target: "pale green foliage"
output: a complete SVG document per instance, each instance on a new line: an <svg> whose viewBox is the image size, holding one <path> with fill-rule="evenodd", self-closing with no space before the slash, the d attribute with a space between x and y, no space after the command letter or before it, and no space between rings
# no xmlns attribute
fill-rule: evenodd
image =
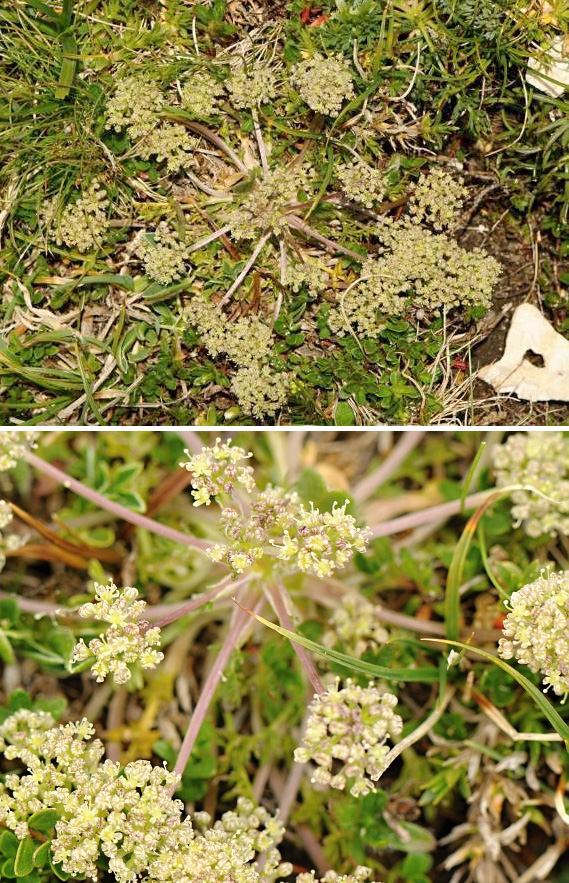
<svg viewBox="0 0 569 883"><path fill-rule="evenodd" d="M130 137L133 141L147 134L156 125L156 113L161 110L165 103L165 98L157 85L146 78L141 76L131 76L118 81L113 97L107 101L106 112L106 128L121 131L126 128Z"/></svg>
<svg viewBox="0 0 569 883"><path fill-rule="evenodd" d="M185 316L190 324L198 331L206 348L213 357L224 354L239 367L231 379L231 386L244 412L260 417L276 413L286 399L289 379L287 374L274 372L269 365L273 338L271 330L258 316L246 316L230 322L221 309L201 296L196 295L185 310Z"/></svg>
<svg viewBox="0 0 569 883"><path fill-rule="evenodd" d="M30 815L43 809L55 809L60 816L51 845L54 860L69 874L98 879L97 861L104 855L117 883L215 883L229 879L236 883L274 883L275 879L291 874L290 864L281 862L277 847L285 831L277 820L247 801L238 803L237 811L226 814L212 826L196 833L189 817L183 817L182 801L172 799L170 792L179 779L176 775L142 760L129 763L121 770L120 764L102 760L104 749L99 739L88 742L95 729L87 719L57 727L50 714L21 710L9 717L0 727L0 749L8 760L20 760L26 769L5 775L5 784L0 783L0 822L22 839L27 835ZM267 871L259 872L253 860L259 849L268 850Z"/></svg>
<svg viewBox="0 0 569 883"><path fill-rule="evenodd" d="M352 76L349 66L343 56L338 54L326 58L317 52L311 57L301 61L292 67L292 79L302 98L311 109L325 115L336 115L345 100L353 98L355 94Z"/></svg>
<svg viewBox="0 0 569 883"><path fill-rule="evenodd" d="M334 610L328 622L328 628L324 633L321 640L324 646L334 648L337 644L341 644L343 651L356 658L361 658L367 650L377 650L386 643L389 637L388 633L382 625L380 618L381 608L370 603L365 597L354 591L350 591L343 595L338 605Z"/></svg>
<svg viewBox="0 0 569 883"><path fill-rule="evenodd" d="M532 537L540 537L546 535L569 534L569 439L560 432L534 432L512 434L503 444L493 448L493 463L498 488L524 484L534 488L551 499L546 499L528 490L515 490L509 495L513 503L511 512L515 527L522 525L525 532Z"/></svg>
<svg viewBox="0 0 569 883"><path fill-rule="evenodd" d="M248 65L242 64L234 68L227 85L231 101L236 108L251 108L256 107L273 99L277 93L276 74L267 64L260 62L254 62Z"/></svg>
<svg viewBox="0 0 569 883"><path fill-rule="evenodd" d="M224 93L224 87L212 76L206 71L200 71L191 75L181 88L181 96L182 106L191 113L198 117L208 117L217 112L218 104L217 98Z"/></svg>
<svg viewBox="0 0 569 883"><path fill-rule="evenodd" d="M569 693L569 570L544 576L514 592L505 604L510 609L503 626L504 637L500 639L498 649L501 656L507 659L514 657L522 664L527 665L534 672L541 672L545 684L552 688L555 693L566 697Z"/></svg>
<svg viewBox="0 0 569 883"><path fill-rule="evenodd" d="M57 218L58 197L54 198L45 204L43 210L43 218L49 233L59 245L65 244L69 247L75 247L79 251L83 253L94 247L100 246L103 234L107 227L107 221L106 210L108 203L106 192L97 180L93 180L89 187L81 195L74 204L65 207L59 218Z"/></svg>
<svg viewBox="0 0 569 883"><path fill-rule="evenodd" d="M185 262L189 255L188 246L180 240L176 231L172 230L166 222L159 222L151 240L147 234L143 234L138 237L136 245L136 253L143 261L146 274L151 278L163 284L168 284L180 278L185 273Z"/></svg>
<svg viewBox="0 0 569 883"><path fill-rule="evenodd" d="M430 178L421 178L419 194L414 213L397 221L387 217L378 225L377 235L387 251L380 258L370 257L363 262L361 281L341 297L339 305L330 314L330 327L342 335L355 326L361 335L373 337L381 331L387 316L400 315L408 309L430 314L440 313L443 308L449 311L462 307L488 307L491 302L491 294L500 272L500 264L480 248L467 252L445 232L433 232L426 224L427 219L438 229L452 220L459 205L459 190L451 178L438 172L433 178L434 198L427 197ZM448 181L449 200L435 209L436 199L443 199L444 181Z"/></svg>
<svg viewBox="0 0 569 883"><path fill-rule="evenodd" d="M252 453L246 451L240 447L231 444L231 439L223 443L218 437L214 446L202 448L201 452L197 454L191 454L189 450L184 450L190 459L179 464L192 474L194 506L210 505L212 499L221 494L232 495L237 485L251 493L256 486L252 467L248 466L237 465L240 461L252 458Z"/></svg>
<svg viewBox="0 0 569 883"><path fill-rule="evenodd" d="M0 472L6 471L15 467L20 459L25 456L28 450L37 446L38 432L33 430L11 430L9 431L0 431Z"/></svg>
<svg viewBox="0 0 569 883"><path fill-rule="evenodd" d="M262 176L255 179L251 192L247 195L239 209L233 213L229 220L232 226L232 234L239 239L252 239L260 232L270 231L276 234L282 233L287 225L285 209L298 201L299 190L306 190L309 186L312 171L304 166L285 168L276 168L265 172Z"/></svg>
<svg viewBox="0 0 569 883"><path fill-rule="evenodd" d="M316 786L344 790L351 781L350 792L353 796L363 796L376 790L375 784L385 769L389 749L385 742L401 733L403 721L393 710L398 701L394 695L384 691L371 682L365 689L347 679L344 687L339 690L339 679L327 691L315 695L312 704L302 746L295 751L295 761L302 763L313 761L316 765L311 780Z"/></svg>
<svg viewBox="0 0 569 883"><path fill-rule="evenodd" d="M337 166L336 172L344 192L348 198L357 202L370 209L384 198L386 188L384 171L373 168L359 160Z"/></svg>
<svg viewBox="0 0 569 883"><path fill-rule="evenodd" d="M133 587L125 587L120 591L112 581L106 586L95 584L95 599L79 608L79 614L84 618L93 618L110 624L104 635L90 641L88 647L81 638L74 649L73 662L86 660L91 656L96 657L91 669L97 677L97 681L101 683L110 672L116 684L125 684L132 676L131 665L135 664L144 669L154 669L163 658L163 653L154 649L160 642L160 628L148 628L148 622L139 620L146 606L146 602L138 599L138 590Z"/></svg>

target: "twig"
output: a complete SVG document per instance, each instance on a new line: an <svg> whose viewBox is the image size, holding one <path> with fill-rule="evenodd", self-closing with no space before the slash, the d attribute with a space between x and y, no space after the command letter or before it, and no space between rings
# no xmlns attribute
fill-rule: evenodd
<svg viewBox="0 0 569 883"><path fill-rule="evenodd" d="M189 452L192 454L200 454L204 446L202 441L197 433L192 430L178 430L178 434L186 444Z"/></svg>
<svg viewBox="0 0 569 883"><path fill-rule="evenodd" d="M157 627L162 628L169 624L201 607L205 604L221 596L225 590L231 589L232 592L249 581L250 577L244 577L239 580L234 580L232 576L228 576L217 585L207 592L199 595L188 602L180 605L161 605L162 608L167 607L173 608L161 618L157 620L153 617L153 627ZM145 612L148 619L151 610L156 608L148 608Z"/></svg>
<svg viewBox="0 0 569 883"><path fill-rule="evenodd" d="M456 687L448 686L440 703L430 715L415 729L406 737L390 750L385 759L385 765L384 770L388 768L394 760L408 748L426 735L432 727L436 724L443 714L456 691Z"/></svg>
<svg viewBox="0 0 569 883"><path fill-rule="evenodd" d="M287 215L287 222L289 226L302 232L309 237L314 239L327 247L333 253L339 252L347 255L355 259L360 263L364 260L364 256L329 239L312 228L301 219L295 215Z"/></svg>
<svg viewBox="0 0 569 883"><path fill-rule="evenodd" d="M251 110L255 134L259 150L259 154L263 171L268 173L268 164L265 144L263 139L258 116L257 110L254 106Z"/></svg>

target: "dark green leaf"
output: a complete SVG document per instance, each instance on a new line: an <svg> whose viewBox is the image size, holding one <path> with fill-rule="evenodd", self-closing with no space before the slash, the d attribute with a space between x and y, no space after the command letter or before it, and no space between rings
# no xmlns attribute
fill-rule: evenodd
<svg viewBox="0 0 569 883"><path fill-rule="evenodd" d="M15 872L17 877L23 877L29 874L33 871L34 867L33 857L37 844L31 836L26 836L20 843L16 854L15 863Z"/></svg>
<svg viewBox="0 0 569 883"><path fill-rule="evenodd" d="M48 864L51 852L51 841L47 841L41 844L34 852L33 859L35 867L42 868Z"/></svg>
<svg viewBox="0 0 569 883"><path fill-rule="evenodd" d="M36 812L28 819L28 825L31 830L34 830L44 834L48 834L54 829L56 822L60 820L60 815L56 810L50 809L44 809Z"/></svg>
<svg viewBox="0 0 569 883"><path fill-rule="evenodd" d="M70 878L70 874L63 870L61 864L56 864L53 860L53 856L50 851L49 861L50 867L54 874L61 880L66 881Z"/></svg>
<svg viewBox="0 0 569 883"><path fill-rule="evenodd" d="M13 712L23 709L32 710L32 701L28 693L24 690L17 689L11 693L8 700L8 707L12 713Z"/></svg>
<svg viewBox="0 0 569 883"><path fill-rule="evenodd" d="M11 664L14 660L14 656L11 644L3 629L0 628L0 658L3 662L7 664Z"/></svg>
<svg viewBox="0 0 569 883"><path fill-rule="evenodd" d="M13 832L9 830L4 830L0 836L0 853L7 857L15 857L19 844L19 840Z"/></svg>

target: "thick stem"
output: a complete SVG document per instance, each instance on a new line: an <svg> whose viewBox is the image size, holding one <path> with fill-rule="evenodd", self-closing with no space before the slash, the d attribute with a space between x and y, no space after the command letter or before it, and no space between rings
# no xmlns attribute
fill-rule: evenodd
<svg viewBox="0 0 569 883"><path fill-rule="evenodd" d="M289 615L287 608L287 602L290 603L290 599L287 591L282 581L278 580L275 585L271 585L267 586L267 593L270 601L279 619L281 625L290 631L294 631L294 627ZM293 648L305 670L306 674L316 694L325 693L325 689L311 660L303 647L293 642Z"/></svg>
<svg viewBox="0 0 569 883"><path fill-rule="evenodd" d="M128 522L191 548L202 551L210 547L210 542L189 536L175 529L162 524L141 514L133 512L125 507L108 499L101 494L69 476L63 471L30 452L25 455L26 461L32 466L61 484L66 488L72 490L84 498Z"/></svg>
<svg viewBox="0 0 569 883"><path fill-rule="evenodd" d="M238 645L241 637L249 626L249 614L237 607L236 607L233 619L220 651L204 683L179 752L174 770L181 778L196 741L198 735L226 666L233 651ZM176 790L177 784L171 789L172 793Z"/></svg>
<svg viewBox="0 0 569 883"><path fill-rule="evenodd" d="M361 503L366 500L384 483L390 478L398 467L421 441L425 435L425 430L411 430L403 433L401 438L381 464L357 484L353 490L352 495L356 501Z"/></svg>
<svg viewBox="0 0 569 883"><path fill-rule="evenodd" d="M454 500L436 506L427 508L415 513L395 518L371 527L371 537L373 538L392 535L430 522L437 519L444 519L457 514L461 511L462 505L460 500ZM475 508L487 500L489 496L496 493L495 488L467 496L464 501L464 511Z"/></svg>

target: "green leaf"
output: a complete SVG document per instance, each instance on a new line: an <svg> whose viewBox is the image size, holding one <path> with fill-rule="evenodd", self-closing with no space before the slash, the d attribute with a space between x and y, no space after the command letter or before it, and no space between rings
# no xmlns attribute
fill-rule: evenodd
<svg viewBox="0 0 569 883"><path fill-rule="evenodd" d="M355 415L350 405L347 402L339 401L335 409L334 420L335 425L342 426L351 426L355 425L356 421Z"/></svg>
<svg viewBox="0 0 569 883"><path fill-rule="evenodd" d="M49 859L51 852L51 841L47 841L41 844L35 851L33 857L35 867L40 868L44 867L49 863Z"/></svg>
<svg viewBox="0 0 569 883"><path fill-rule="evenodd" d="M34 702L34 710L43 711L51 714L55 720L59 720L67 707L67 701L63 698L51 698L53 699L40 698Z"/></svg>
<svg viewBox="0 0 569 883"><path fill-rule="evenodd" d="M12 625L16 623L20 617L19 607L15 599L11 598L5 598L0 600L0 621L7 620L10 625Z"/></svg>
<svg viewBox="0 0 569 883"><path fill-rule="evenodd" d="M14 879L16 875L14 866L15 860L15 856L12 856L5 861L0 870L0 880L10 879Z"/></svg>
<svg viewBox="0 0 569 883"><path fill-rule="evenodd" d="M264 625L305 648L331 661L336 662L354 671L371 675L375 678L395 681L433 683L439 681L439 669L431 666L425 666L414 669L392 669L367 662L328 648L273 623L243 607L236 601L239 606Z"/></svg>
<svg viewBox="0 0 569 883"><path fill-rule="evenodd" d="M472 645L450 640L425 638L421 641L432 643L440 643L460 648L474 653L491 662L509 674L519 683L534 700L544 715L552 725L555 730L569 749L569 725L565 722L539 689L521 673L500 658Z"/></svg>
<svg viewBox="0 0 569 883"><path fill-rule="evenodd" d="M8 699L8 707L12 713L21 709L32 710L32 701L28 693L24 690L18 689L11 693Z"/></svg>
<svg viewBox="0 0 569 883"><path fill-rule="evenodd" d="M73 36L69 35L65 35L61 38L62 58L62 65L58 83L54 93L55 98L59 100L67 97L71 89L75 76L77 65L77 57L78 49L77 44Z"/></svg>
<svg viewBox="0 0 569 883"><path fill-rule="evenodd" d="M17 877L22 877L26 876L32 872L34 868L33 856L37 845L31 836L27 835L20 843L16 854L15 863L15 873Z"/></svg>
<svg viewBox="0 0 569 883"><path fill-rule="evenodd" d="M50 850L49 863L50 867L53 872L60 880L65 881L69 879L71 875L67 872L63 870L61 864L56 864L53 860L53 855Z"/></svg>
<svg viewBox="0 0 569 883"><path fill-rule="evenodd" d="M0 853L5 856L11 858L15 857L18 847L20 841L12 831L8 830L4 830L0 836Z"/></svg>
<svg viewBox="0 0 569 883"><path fill-rule="evenodd" d="M34 830L47 835L54 829L55 825L60 818L60 814L56 810L50 809L45 809L36 811L28 820L28 825L31 830Z"/></svg>
<svg viewBox="0 0 569 883"><path fill-rule="evenodd" d="M447 637L451 640L455 640L459 637L460 629L460 591L465 564L479 521L486 510L493 502L510 493L509 488L504 491L492 491L489 496L478 508L470 518L456 546L448 572L445 599L445 617Z"/></svg>
<svg viewBox="0 0 569 883"><path fill-rule="evenodd" d="M303 503L307 504L312 502L317 506L320 501L328 492L328 487L322 476L315 470L311 468L304 468L300 474L296 483L296 489Z"/></svg>
<svg viewBox="0 0 569 883"><path fill-rule="evenodd" d="M11 664L14 659L14 654L10 642L3 629L0 628L0 658L3 662L7 664Z"/></svg>

